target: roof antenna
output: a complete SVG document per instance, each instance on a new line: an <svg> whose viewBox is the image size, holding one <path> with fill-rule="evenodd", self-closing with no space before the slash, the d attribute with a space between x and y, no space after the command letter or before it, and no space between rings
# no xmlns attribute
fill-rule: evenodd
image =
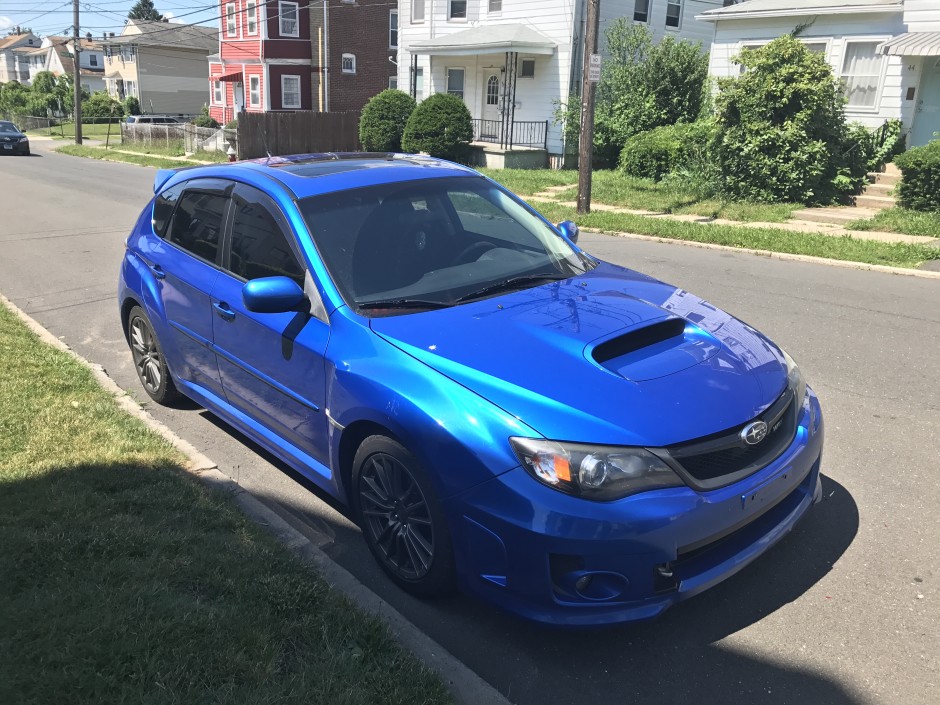
<svg viewBox="0 0 940 705"><path fill-rule="evenodd" d="M269 162L272 158L271 150L268 145L267 136L266 124L263 123L261 133L262 131L262 140L265 151Z"/></svg>

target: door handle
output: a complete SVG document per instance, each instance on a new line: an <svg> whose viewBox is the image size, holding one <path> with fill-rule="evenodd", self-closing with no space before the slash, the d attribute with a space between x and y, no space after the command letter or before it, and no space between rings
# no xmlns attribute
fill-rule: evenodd
<svg viewBox="0 0 940 705"><path fill-rule="evenodd" d="M220 302L213 304L217 314L224 320L229 321L234 320L235 316L235 312L229 308L225 302Z"/></svg>
<svg viewBox="0 0 940 705"><path fill-rule="evenodd" d="M166 275L162 268L159 264L148 264L149 267L157 279L164 279Z"/></svg>

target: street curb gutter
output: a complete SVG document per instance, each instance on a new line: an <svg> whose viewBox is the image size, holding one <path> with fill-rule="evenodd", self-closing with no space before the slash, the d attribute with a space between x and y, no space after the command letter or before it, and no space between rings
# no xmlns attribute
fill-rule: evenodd
<svg viewBox="0 0 940 705"><path fill-rule="evenodd" d="M771 251L744 248L687 240L637 234L584 227L581 231L636 240L688 246L697 248L749 254L787 261L795 261L857 270L870 271L919 278L940 279L940 272L920 270L819 257Z"/></svg>
<svg viewBox="0 0 940 705"><path fill-rule="evenodd" d="M112 395L120 408L141 421L169 442L189 460L185 469L205 484L230 495L241 511L251 520L271 533L306 564L315 570L329 585L343 594L357 607L385 622L399 643L440 677L459 705L512 705L503 695L411 622L395 608L372 591L259 499L243 488L218 468L215 463L165 425L154 418L109 376L103 367L86 360L18 307L1 293L0 302L15 314L34 333L44 342L68 354L91 371L97 382Z"/></svg>

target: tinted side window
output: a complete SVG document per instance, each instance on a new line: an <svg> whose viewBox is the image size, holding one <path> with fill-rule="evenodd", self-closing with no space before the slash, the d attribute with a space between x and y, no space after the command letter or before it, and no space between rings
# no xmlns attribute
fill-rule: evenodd
<svg viewBox="0 0 940 705"><path fill-rule="evenodd" d="M259 193L255 194L246 189L234 197L235 213L232 234L232 245L230 269L234 274L247 280L275 276L287 276L303 287L304 271L289 244L287 237L279 224L274 204L266 197Z"/></svg>
<svg viewBox="0 0 940 705"><path fill-rule="evenodd" d="M216 263L227 198L221 195L189 190L180 196L166 239L178 246L205 260Z"/></svg>
<svg viewBox="0 0 940 705"><path fill-rule="evenodd" d="M169 223L180 194L182 190L182 186L176 186L161 193L155 200L153 209L152 222L154 232L161 237L165 236Z"/></svg>

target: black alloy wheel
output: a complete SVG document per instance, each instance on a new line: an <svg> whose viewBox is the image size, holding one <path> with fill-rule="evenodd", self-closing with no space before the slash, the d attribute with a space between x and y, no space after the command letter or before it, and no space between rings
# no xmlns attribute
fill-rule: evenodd
<svg viewBox="0 0 940 705"><path fill-rule="evenodd" d="M137 375L147 394L157 403L168 404L177 398L178 394L168 370L161 347L150 322L142 308L135 306L128 315L127 335Z"/></svg>
<svg viewBox="0 0 940 705"><path fill-rule="evenodd" d="M424 596L440 595L451 591L453 582L453 556L445 519L430 484L409 452L397 442L384 436L372 436L365 440L356 454L353 483L354 505L368 546L383 568L397 584L413 594Z"/></svg>

